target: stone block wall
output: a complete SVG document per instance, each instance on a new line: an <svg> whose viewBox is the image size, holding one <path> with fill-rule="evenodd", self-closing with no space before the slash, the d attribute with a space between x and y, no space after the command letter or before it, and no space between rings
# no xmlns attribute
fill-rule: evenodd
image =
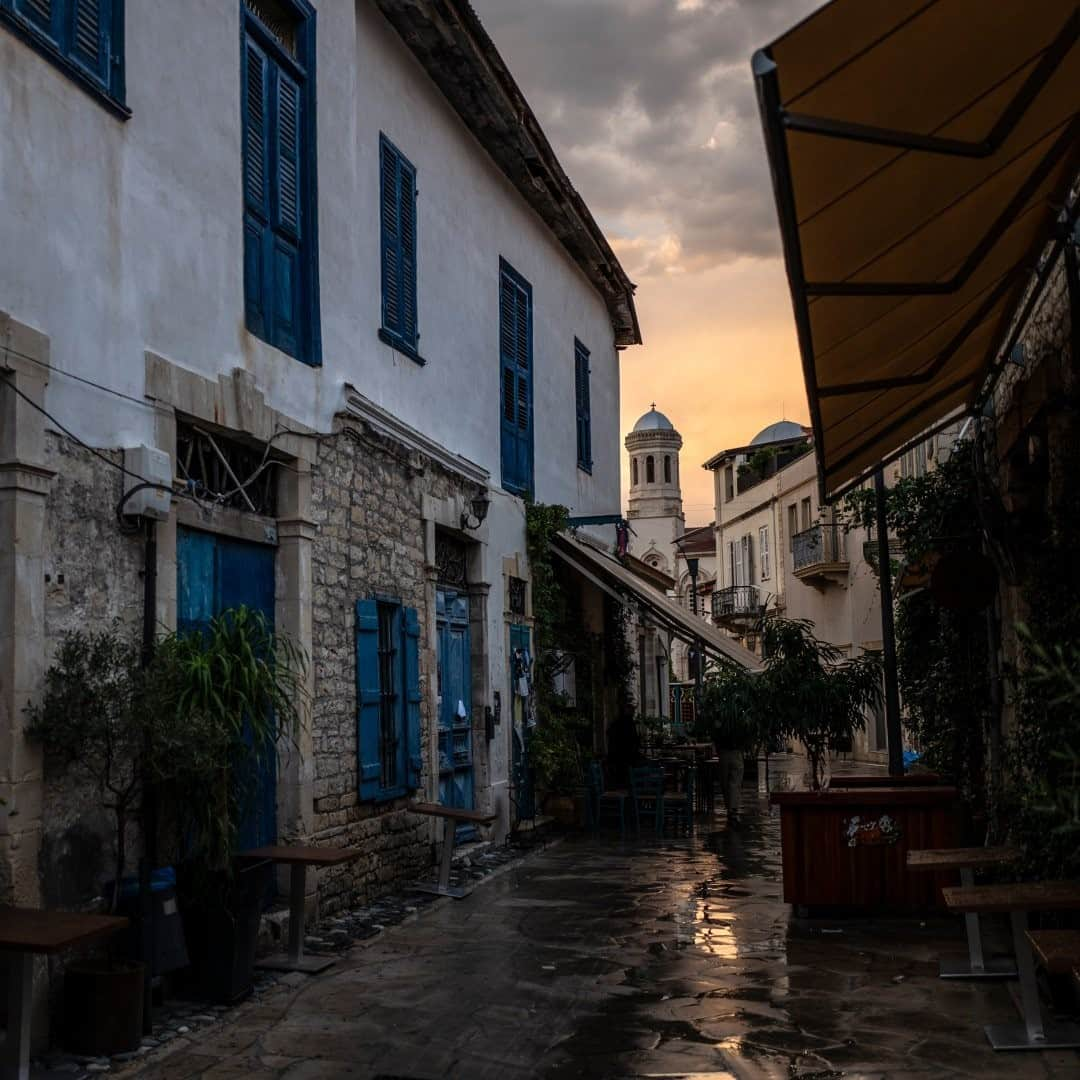
<svg viewBox="0 0 1080 1080"><path fill-rule="evenodd" d="M351 902L364 902L402 881L422 876L432 866L434 833L431 821L403 813L406 798L378 804L358 800L356 720L355 601L381 593L417 609L421 628L420 675L425 786L431 770L432 687L437 675L435 654L429 635L434 622L434 578L427 568L422 500L426 494L442 500L463 489L460 481L433 462L391 440L348 428L322 443L312 482L312 518L318 527L312 553L314 699L313 710L314 820L313 843L361 847L364 856L341 868L320 875L320 905L327 912Z"/></svg>
<svg viewBox="0 0 1080 1080"><path fill-rule="evenodd" d="M55 473L47 496L44 543L46 664L50 659L61 635L72 628L99 632L115 621L136 640L141 636L143 601L143 535L125 535L118 527L115 511L123 490L123 474L66 437L49 432L46 437L46 462ZM46 907L77 908L99 896L102 883L114 875L113 815L102 808L95 787L62 770L46 757L44 773L42 850L39 862L43 903ZM121 451L102 451L102 456L121 465ZM136 852L129 840L129 856Z"/></svg>

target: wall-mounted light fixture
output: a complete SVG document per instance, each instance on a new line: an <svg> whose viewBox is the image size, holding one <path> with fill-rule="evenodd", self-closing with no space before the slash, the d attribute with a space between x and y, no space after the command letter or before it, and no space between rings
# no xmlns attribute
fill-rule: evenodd
<svg viewBox="0 0 1080 1080"><path fill-rule="evenodd" d="M463 530L477 530L486 518L490 504L490 501L486 493L482 493L471 499L471 513L467 510L462 512L460 525Z"/></svg>

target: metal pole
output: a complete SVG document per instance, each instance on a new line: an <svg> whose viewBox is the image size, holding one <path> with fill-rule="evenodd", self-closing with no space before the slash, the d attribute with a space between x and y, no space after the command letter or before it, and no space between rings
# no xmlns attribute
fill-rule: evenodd
<svg viewBox="0 0 1080 1080"><path fill-rule="evenodd" d="M876 517L882 628L882 646L884 663L885 707L889 770L890 776L901 776L904 772L896 652L894 629L892 584L886 509L886 493L883 469L879 467L875 474Z"/></svg>
<svg viewBox="0 0 1080 1080"><path fill-rule="evenodd" d="M144 965L144 995L143 1034L150 1035L153 1029L153 964L156 945L156 931L151 883L151 876L157 861L157 814L156 795L144 761L141 808L141 827L143 843L143 854L139 865L140 889L140 955ZM157 576L156 571L157 552L156 522L151 519L145 519L142 666L149 666L153 656L156 632ZM150 736L148 731L144 737L144 754L149 758L150 748Z"/></svg>

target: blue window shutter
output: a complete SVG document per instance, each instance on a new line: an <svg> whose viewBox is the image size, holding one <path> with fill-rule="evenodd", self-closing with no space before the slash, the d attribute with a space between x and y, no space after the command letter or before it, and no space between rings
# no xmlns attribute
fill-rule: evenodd
<svg viewBox="0 0 1080 1080"><path fill-rule="evenodd" d="M380 139L380 194L381 240L382 307L383 327L391 334L400 336L402 323L402 299L400 289L400 242L398 209L399 205L398 186L399 173L398 164L399 155L394 147L384 137Z"/></svg>
<svg viewBox="0 0 1080 1080"><path fill-rule="evenodd" d="M109 64L108 30L111 23L110 0L70 0L68 35L69 55L101 82L108 84Z"/></svg>
<svg viewBox="0 0 1080 1080"><path fill-rule="evenodd" d="M589 351L580 342L575 340L575 387L577 438L577 458L579 467L587 471L591 470L592 465L591 448L591 409Z"/></svg>
<svg viewBox="0 0 1080 1080"><path fill-rule="evenodd" d="M501 454L503 487L518 494L529 494L532 486L532 345L531 291L527 282L505 265L501 269L500 288Z"/></svg>
<svg viewBox="0 0 1080 1080"><path fill-rule="evenodd" d="M300 151L301 95L299 86L279 67L272 68L275 115L273 150L273 182L272 295L273 326L270 343L293 356L298 356L300 337L299 315L303 288L300 261L301 223L300 173Z"/></svg>
<svg viewBox="0 0 1080 1080"><path fill-rule="evenodd" d="M66 6L66 0L14 0L15 11L54 41L59 42L62 36L62 22L63 10Z"/></svg>
<svg viewBox="0 0 1080 1080"><path fill-rule="evenodd" d="M405 723L403 732L408 758L408 788L413 789L421 787L423 752L421 732L419 662L420 629L417 610L413 608L405 608L404 615Z"/></svg>
<svg viewBox="0 0 1080 1080"><path fill-rule="evenodd" d="M269 64L266 55L258 45L249 38L245 41L242 93L244 200L244 272L245 322L250 331L266 339L270 334L266 299L270 281L269 244L270 202L270 123Z"/></svg>
<svg viewBox="0 0 1080 1080"><path fill-rule="evenodd" d="M411 349L415 349L418 343L416 248L416 170L385 135L380 135L380 206L382 306L383 329Z"/></svg>
<svg viewBox="0 0 1080 1080"><path fill-rule="evenodd" d="M378 613L376 600L357 600L356 605L356 626L355 630L356 660L358 785L360 799L375 799L379 793L381 774L380 747L380 695L378 641Z"/></svg>

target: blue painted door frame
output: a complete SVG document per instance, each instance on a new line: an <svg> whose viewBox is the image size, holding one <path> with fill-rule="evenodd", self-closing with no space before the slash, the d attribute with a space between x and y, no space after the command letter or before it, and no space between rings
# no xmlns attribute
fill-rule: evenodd
<svg viewBox="0 0 1080 1080"><path fill-rule="evenodd" d="M440 587L436 592L437 618L439 708L438 724L439 746L439 801L444 805L470 809L474 808L474 786L472 744L472 708L470 643L468 596ZM458 839L475 837L475 829L471 826L458 827Z"/></svg>
<svg viewBox="0 0 1080 1080"><path fill-rule="evenodd" d="M274 547L250 543L182 527L177 528L177 627L180 632L204 631L213 617L228 609L243 606L262 612L270 626L274 626ZM238 841L241 850L276 843L276 760L271 753L261 762L256 780L256 799L252 812L242 824Z"/></svg>

